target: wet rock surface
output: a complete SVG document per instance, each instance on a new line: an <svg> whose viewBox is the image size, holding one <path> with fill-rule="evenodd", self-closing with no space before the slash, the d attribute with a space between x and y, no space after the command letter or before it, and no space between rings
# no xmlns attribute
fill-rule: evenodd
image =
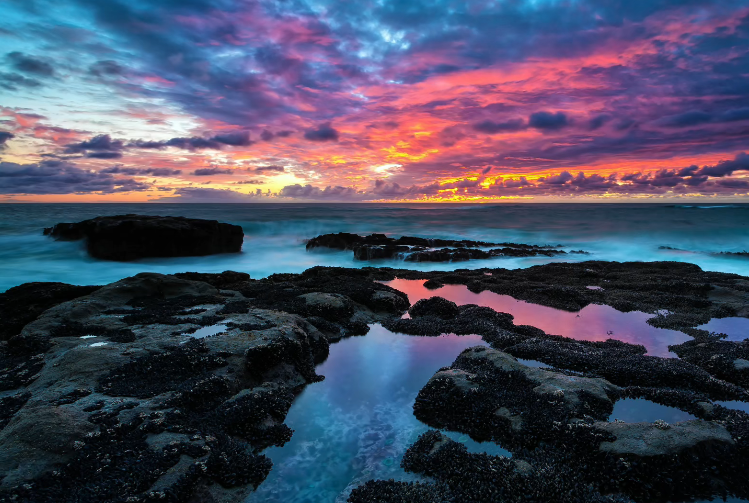
<svg viewBox="0 0 749 503"><path fill-rule="evenodd" d="M93 257L108 260L127 261L150 257L200 256L221 253L235 253L241 251L244 234L240 226L220 222L213 220L192 219L183 217L169 217L138 215L125 215L100 217L75 223L60 223L44 230L44 234L59 240L73 241L85 240L88 253Z"/></svg>
<svg viewBox="0 0 749 503"><path fill-rule="evenodd" d="M581 501L668 501L680 501L732 494L745 499L749 493L746 479L749 456L744 435L749 425L749 414L712 405L703 395L663 388L621 388L599 377L589 377L556 369L540 369L525 366L505 352L475 346L463 352L450 367L439 370L421 391L414 406L414 414L432 427L466 432L477 440L493 440L513 452L512 459L465 453L465 448L434 431L425 435L409 450L403 462L403 468L436 478L439 483L431 488L432 501L443 501L446 493L454 501L487 501L497 497L497 490L502 491L499 501ZM686 404L700 419L673 424L658 420L652 423L606 422L615 401L626 396L647 396L663 402ZM493 476L523 462L527 472L544 478L525 477L525 485L516 485L508 475ZM401 495L407 488L394 489L389 490ZM588 493L563 489L565 485Z"/></svg>
<svg viewBox="0 0 749 503"><path fill-rule="evenodd" d="M745 343L725 341L718 335L691 330L695 340L671 348L682 359L647 357L645 347L616 341L584 342L548 334L532 326L515 325L511 315L472 305L460 306L436 296L410 306L406 295L378 282L399 277L428 279L433 285L466 283L471 291L493 290L553 306L571 308L595 301L652 312L668 309L658 321L687 329L714 315L745 316L749 280L733 275L708 273L682 263L614 264L591 263L555 264L519 271L491 270L424 273L386 268L351 269L316 267L299 274L279 274L257 281L242 273L141 274L103 287L49 286L49 302L22 314L0 345L0 501L51 502L243 501L273 468L263 449L285 444L294 433L283 422L297 392L322 378L314 367L327 357L330 343L343 337L365 335L374 321L393 331L411 335L480 334L491 347L469 348L425 383L414 406L415 415L430 426L466 433L476 440L493 440L512 452L512 459L473 453L434 430L413 444L403 460L403 469L429 477L422 483L370 481L351 492L350 501L507 501L562 502L685 501L727 495L749 498L749 414L716 403L725 400L748 401L746 374L749 369ZM617 399L642 398L689 412L698 420L676 423L607 423ZM9 303L46 289L32 283L4 293ZM549 368L531 368L515 358L538 360ZM603 291L585 288L597 284L605 285Z"/></svg>
<svg viewBox="0 0 749 503"><path fill-rule="evenodd" d="M293 433L283 422L296 393L306 385L324 378L315 372L315 365L328 356L329 339L313 323L331 331L331 338L367 333L367 324L408 308L405 296L371 280L347 281L344 289L335 287L342 280L310 273L256 282L239 273L179 277L145 273L99 288L92 293L49 308L0 347L4 359L14 359L14 366L3 369L0 397L0 501L54 502L150 501L240 501L267 476L273 464L260 451L287 442ZM200 329L221 326L215 335L197 339ZM337 290L343 290L369 305L360 304ZM244 297L240 289L257 297ZM198 277L209 282L184 279Z"/></svg>
<svg viewBox="0 0 749 503"><path fill-rule="evenodd" d="M343 250L351 250L355 259L365 261L370 260L399 258L411 262L451 262L498 257L523 257L564 255L568 252L553 247L512 243L492 243L479 241L432 239L405 236L395 239L382 234L373 234L366 236L348 233L320 235L309 240L306 245L307 250L318 248L325 248ZM571 253L585 253L579 250ZM486 250L480 248L491 248Z"/></svg>

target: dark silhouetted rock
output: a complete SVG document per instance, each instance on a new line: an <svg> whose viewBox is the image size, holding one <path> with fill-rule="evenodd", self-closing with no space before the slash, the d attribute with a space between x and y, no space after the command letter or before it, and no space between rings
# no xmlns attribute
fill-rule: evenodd
<svg viewBox="0 0 749 503"><path fill-rule="evenodd" d="M170 217L135 215L128 215L99 217L76 223L60 223L51 228L45 229L44 234L59 240L86 240L87 249L90 255L96 258L109 260L126 261L149 257L201 256L222 253L235 253L241 250L244 235L241 227L212 220L192 219L181 217Z"/></svg>

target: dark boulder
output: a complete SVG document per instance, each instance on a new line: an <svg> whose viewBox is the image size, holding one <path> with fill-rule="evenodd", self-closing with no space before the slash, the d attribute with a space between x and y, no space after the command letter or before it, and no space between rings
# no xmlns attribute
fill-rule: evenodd
<svg viewBox="0 0 749 503"><path fill-rule="evenodd" d="M242 227L213 220L192 219L181 217L170 217L135 215L128 215L100 217L76 223L60 223L44 230L44 234L59 240L86 240L87 249L90 255L99 259L126 261L149 257L200 256L221 253L235 253L241 250L244 235Z"/></svg>
<svg viewBox="0 0 749 503"><path fill-rule="evenodd" d="M410 308L409 312L412 317L430 316L428 315L436 316L440 318L449 319L456 317L460 312L458 306L453 302L440 297L431 297L429 298L420 300Z"/></svg>

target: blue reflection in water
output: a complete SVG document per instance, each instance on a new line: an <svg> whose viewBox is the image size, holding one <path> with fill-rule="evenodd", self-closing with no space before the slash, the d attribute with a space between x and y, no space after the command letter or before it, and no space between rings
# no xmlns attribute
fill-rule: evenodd
<svg viewBox="0 0 749 503"><path fill-rule="evenodd" d="M476 335L463 336L417 337L391 333L379 325L373 325L367 336L344 339L332 345L329 358L316 369L318 373L327 377L324 381L310 385L297 397L285 421L294 431L293 437L284 447L267 449L264 453L272 459L274 466L269 476L249 498L248 502L323 502L345 501L352 489L370 479L420 480L419 476L406 473L400 468L401 459L406 450L428 427L413 417L412 405L418 392L439 368L450 365L461 351L469 347L486 344ZM509 456L509 452L492 443L478 443L459 433L445 432L452 438L465 444L470 451Z"/></svg>
<svg viewBox="0 0 749 503"><path fill-rule="evenodd" d="M644 399L639 398L637 399L627 398L615 402L613 411L609 419L611 421L618 419L627 423L644 422L653 422L659 419L669 423L674 423L696 419L693 415L673 407L666 406Z"/></svg>
<svg viewBox="0 0 749 503"><path fill-rule="evenodd" d="M716 318L712 319L707 323L697 327L697 328L721 334L726 334L727 336L726 340L731 341L740 342L749 338L749 319L737 317L729 317L727 318Z"/></svg>

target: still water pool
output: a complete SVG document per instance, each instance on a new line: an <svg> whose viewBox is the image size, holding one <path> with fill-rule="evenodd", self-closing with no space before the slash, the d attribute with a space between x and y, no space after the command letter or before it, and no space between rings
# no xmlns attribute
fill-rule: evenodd
<svg viewBox="0 0 749 503"><path fill-rule="evenodd" d="M412 305L419 300L435 296L442 297L459 305L474 304L491 308L497 311L512 314L516 325L531 325L551 334L589 341L604 341L608 339L615 339L633 344L640 344L646 347L649 355L663 357L677 357L668 349L668 345L677 345L692 339L688 335L679 331L656 328L645 322L654 315L638 311L622 312L607 305L590 304L577 312L570 312L519 300L507 295L501 295L490 291L472 292L464 285L446 285L432 291L423 286L426 280L414 280L397 279L383 283L407 294Z"/></svg>
<svg viewBox="0 0 749 503"><path fill-rule="evenodd" d="M249 498L248 502L267 503L284 502L299 503L344 502L353 488L371 479L421 480L420 476L404 472L400 467L402 456L410 445L429 428L414 417L412 407L418 392L439 368L450 365L465 348L485 344L477 335L457 336L422 337L394 334L376 323L365 337L350 337L331 345L329 358L316 368L318 373L327 377L324 381L307 386L294 402L285 421L294 431L292 438L284 447L267 449L264 453L273 461L274 466L268 477ZM494 455L511 456L509 452L492 443L477 443L466 435L454 432L444 432L457 441L464 443L470 452L484 452Z"/></svg>

